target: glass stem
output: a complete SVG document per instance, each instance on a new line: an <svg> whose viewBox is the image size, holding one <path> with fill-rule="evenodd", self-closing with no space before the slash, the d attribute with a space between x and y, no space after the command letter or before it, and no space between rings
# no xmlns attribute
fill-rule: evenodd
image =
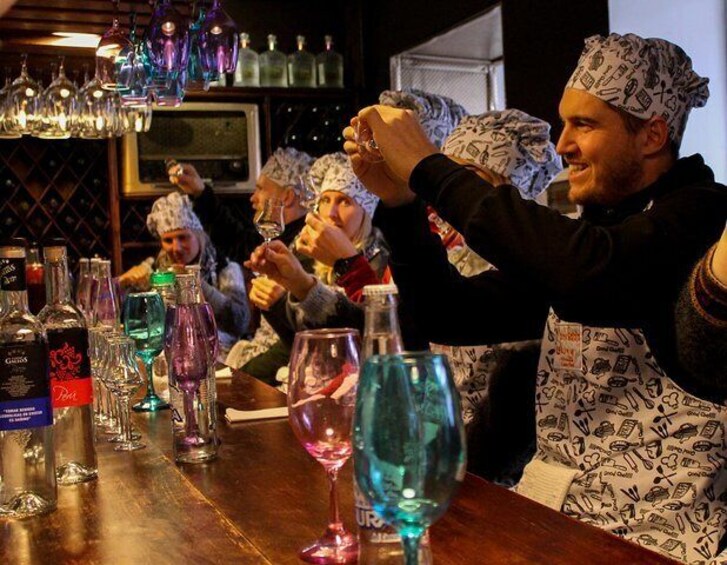
<svg viewBox="0 0 727 565"><path fill-rule="evenodd" d="M186 435L193 438L199 436L194 407L194 399L195 391L184 389L183 394L183 399L185 415L185 421Z"/></svg>
<svg viewBox="0 0 727 565"><path fill-rule="evenodd" d="M153 381L153 359L150 361L145 361L145 365L147 380L147 388L146 397L151 398L156 397Z"/></svg>
<svg viewBox="0 0 727 565"><path fill-rule="evenodd" d="M120 395L119 400L122 417L122 429L125 445L131 445L133 442L131 426L130 414L129 397L125 395Z"/></svg>
<svg viewBox="0 0 727 565"><path fill-rule="evenodd" d="M402 535L402 542L405 554L405 565L418 565L419 559L418 560L420 542L422 533L416 535L412 534Z"/></svg>
<svg viewBox="0 0 727 565"><path fill-rule="evenodd" d="M342 531L343 527L340 518L338 502L337 485L338 468L331 468L326 470L329 486L329 519L328 530L333 533L338 533Z"/></svg>

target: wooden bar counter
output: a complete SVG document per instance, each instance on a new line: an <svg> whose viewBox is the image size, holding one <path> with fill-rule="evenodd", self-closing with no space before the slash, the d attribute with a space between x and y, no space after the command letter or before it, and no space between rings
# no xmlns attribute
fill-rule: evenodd
<svg viewBox="0 0 727 565"><path fill-rule="evenodd" d="M223 417L226 406L249 410L285 405L284 395L246 375L236 374L230 382L217 382L220 411L219 435L222 441L218 459L210 464L176 466L172 457L169 412L134 417L148 448L131 453L118 453L106 442L99 443L99 480L86 484L59 488L59 509L51 515L22 521L0 521L0 564L176 563L298 564L297 550L323 532L327 515L327 485L323 468L309 456L295 438L286 419L230 424ZM447 514L431 529L432 544L436 565L505 564L540 563L554 564L675 563L668 559L562 515L472 475L467 476ZM351 463L345 464L340 481L341 512L347 526L354 530Z"/></svg>

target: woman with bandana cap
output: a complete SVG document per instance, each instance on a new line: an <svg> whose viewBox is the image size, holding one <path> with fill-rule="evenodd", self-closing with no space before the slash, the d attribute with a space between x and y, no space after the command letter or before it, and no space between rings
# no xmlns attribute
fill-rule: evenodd
<svg viewBox="0 0 727 565"><path fill-rule="evenodd" d="M123 288L147 289L152 268L158 270L166 270L191 265L200 265L203 297L212 306L219 333L221 350L226 351L241 336L247 333L250 320L250 312L246 297L245 283L241 267L238 263L218 255L216 250L193 210L188 197L176 191L156 200L147 219L147 227L150 233L160 239L162 249L156 258L131 269L122 275L118 281Z"/></svg>
<svg viewBox="0 0 727 565"><path fill-rule="evenodd" d="M275 242L258 248L252 255L248 266L263 273L284 286L288 291L287 300L278 302L271 309L264 296L251 295L251 301L268 310L265 315L284 340L290 340L294 331L311 326L310 312L316 312L318 318L325 318L338 308L338 303L349 302L339 283L349 272L348 264L364 263L377 280L387 280L388 250L378 230L372 227L372 217L379 199L366 191L352 172L348 158L343 153L324 155L311 166L310 178L317 195L317 212L308 215L307 224L296 242L296 248L304 254L318 257L314 267L315 276L307 273L289 249ZM319 299L325 295L325 303Z"/></svg>
<svg viewBox="0 0 727 565"><path fill-rule="evenodd" d="M344 130L345 148L363 184L383 199L376 219L392 250L392 269L404 308L408 308L431 339L464 345L543 336L535 393L537 450L516 488L518 492L573 517L683 561L708 563L718 555L720 540L727 530L727 409L724 405L727 381L704 383L680 366L675 343L674 316L676 299L694 264L721 233L727 213L727 192L698 155L679 159L678 150L690 109L706 104L708 81L697 74L684 50L664 40L613 34L590 37L559 103L564 128L556 149L569 162L569 198L584 208L580 219L570 219L521 198L511 186L496 187L436 151L410 114L382 106L363 109L356 118L366 122L385 161L373 164L360 158L352 127ZM423 202L428 202L467 239L468 245L499 268L464 279L449 267L441 243L430 235ZM431 296L447 297L437 303Z"/></svg>

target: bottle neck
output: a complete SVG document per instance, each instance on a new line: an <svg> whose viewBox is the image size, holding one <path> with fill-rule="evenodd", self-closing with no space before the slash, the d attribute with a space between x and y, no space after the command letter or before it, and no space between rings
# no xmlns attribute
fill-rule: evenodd
<svg viewBox="0 0 727 565"><path fill-rule="evenodd" d="M177 304L181 306L199 304L200 302L199 297L200 293L199 288L196 284L185 284L178 287Z"/></svg>
<svg viewBox="0 0 727 565"><path fill-rule="evenodd" d="M5 295L4 299L5 303L5 312L16 311L23 313L29 314L27 290L22 290L20 291L5 291Z"/></svg>
<svg viewBox="0 0 727 565"><path fill-rule="evenodd" d="M67 264L65 260L59 260L46 263L46 300L47 304L61 304L70 302L70 295L69 280Z"/></svg>
<svg viewBox="0 0 727 565"><path fill-rule="evenodd" d="M366 298L364 332L362 358L365 359L372 355L389 354L395 354L403 352L403 344L398 319L396 298L392 295Z"/></svg>

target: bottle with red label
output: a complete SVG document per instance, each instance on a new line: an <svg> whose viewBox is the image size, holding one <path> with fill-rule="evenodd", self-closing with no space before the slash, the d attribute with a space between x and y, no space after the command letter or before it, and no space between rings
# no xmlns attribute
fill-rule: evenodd
<svg viewBox="0 0 727 565"><path fill-rule="evenodd" d="M29 312L25 271L26 243L21 237L0 242L0 288L5 306L0 322L0 422L0 517L23 518L49 512L56 508L57 498L53 442L53 416L50 396L48 366L48 347L46 333L38 319Z"/></svg>
<svg viewBox="0 0 727 565"><path fill-rule="evenodd" d="M39 249L37 243L34 242L29 245L28 250L26 264L26 279L29 309L32 314L37 315L46 303L46 293L44 275L44 267L41 261Z"/></svg>
<svg viewBox="0 0 727 565"><path fill-rule="evenodd" d="M88 348L88 332L84 315L72 301L67 262L67 251L63 240L54 239L47 241L43 248L47 292L46 305L38 315L46 330L49 345L50 386L54 418L54 439L56 459L56 474L58 483L62 485L79 483L95 479L98 473L93 428L94 422L92 386Z"/></svg>

